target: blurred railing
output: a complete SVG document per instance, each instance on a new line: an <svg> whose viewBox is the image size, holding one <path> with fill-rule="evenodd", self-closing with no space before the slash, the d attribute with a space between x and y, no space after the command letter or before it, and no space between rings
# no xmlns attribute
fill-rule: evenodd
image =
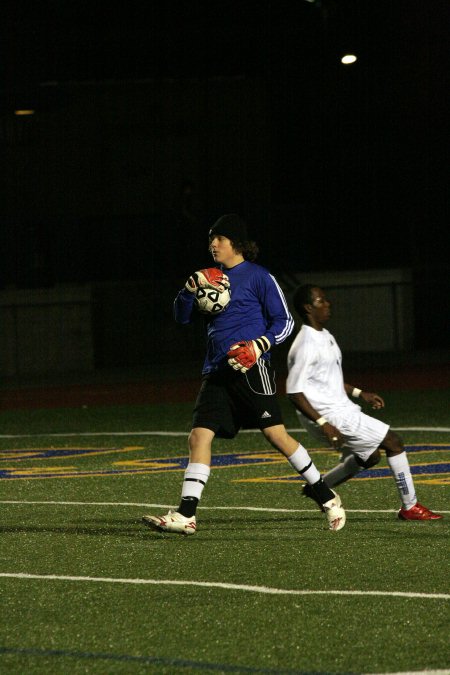
<svg viewBox="0 0 450 675"><path fill-rule="evenodd" d="M45 373L61 373L71 371L90 371L107 368L135 368L167 365L171 372L191 361L201 366L205 348L205 337L201 318L189 326L177 326L172 315L173 301L183 281L159 280L107 282L40 289L0 291L0 373L1 377ZM292 294L300 283L315 282L325 289L332 303L332 318L327 326L337 339L344 352L399 352L414 349L413 288L410 271L401 269L319 273L310 276L302 273L278 277L299 328L300 323L293 309ZM278 352L277 359L283 359L290 340Z"/></svg>

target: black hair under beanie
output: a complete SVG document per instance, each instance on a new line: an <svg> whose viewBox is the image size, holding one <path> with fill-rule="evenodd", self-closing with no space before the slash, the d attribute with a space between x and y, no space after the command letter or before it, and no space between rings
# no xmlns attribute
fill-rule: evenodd
<svg viewBox="0 0 450 675"><path fill-rule="evenodd" d="M222 235L233 241L239 241L243 242L248 240L247 227L245 222L236 214L229 214L222 216L214 223L209 232L209 239L216 235Z"/></svg>

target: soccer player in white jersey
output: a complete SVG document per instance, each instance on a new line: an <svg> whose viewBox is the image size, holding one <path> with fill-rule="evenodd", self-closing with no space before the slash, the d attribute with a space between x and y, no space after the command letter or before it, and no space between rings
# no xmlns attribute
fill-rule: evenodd
<svg viewBox="0 0 450 675"><path fill-rule="evenodd" d="M184 475L179 508L162 516L144 515L143 522L156 531L194 534L196 530L196 509L210 473L212 441L216 437L233 439L241 427L259 428L271 445L284 455L293 467L311 486L312 493L324 512L330 530L338 531L345 525L345 513L338 495L325 484L305 448L286 432L275 391L275 374L270 362L270 349L284 341L293 331L293 321L284 296L275 278L264 268L254 262L258 252L255 242L249 239L245 222L234 213L220 217L209 231L209 249L217 267L197 271L188 280L175 299L174 308L175 319L182 324L190 324L196 318L195 295L199 286L220 289L230 287L231 301L222 313L207 316L207 350L202 372L203 380L194 409L192 427L189 437L189 462Z"/></svg>
<svg viewBox="0 0 450 675"><path fill-rule="evenodd" d="M383 422L362 412L361 408L348 397L352 396L377 409L384 408L384 401L378 394L364 391L344 382L341 351L334 338L324 326L330 317L330 303L321 287L307 283L297 289L293 298L294 307L302 319L303 324L289 350L288 361L287 393L295 408L302 425L315 439L328 444L335 449L342 448L343 452L340 463L324 475L323 479L331 488L347 480L365 468L371 467L380 460L380 448L385 451L388 464L395 480L402 505L397 516L403 520L441 520L441 515L434 513L418 502L408 461L402 439ZM305 485L303 491L305 495L317 501L309 486Z"/></svg>

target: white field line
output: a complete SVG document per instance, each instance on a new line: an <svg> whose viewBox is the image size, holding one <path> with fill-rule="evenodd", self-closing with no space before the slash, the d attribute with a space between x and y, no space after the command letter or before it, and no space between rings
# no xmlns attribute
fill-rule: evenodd
<svg viewBox="0 0 450 675"><path fill-rule="evenodd" d="M36 438L45 437L50 437L54 438L61 437L76 437L87 436L91 437L104 436L122 437L123 436L156 436L179 437L187 437L190 432L172 431L122 431L82 432L47 433L29 434L0 434L0 439ZM392 430L405 431L418 431L442 433L450 433L450 427L391 427ZM303 428L287 428L288 433L307 433ZM260 434L260 429L243 429L239 433L251 434L255 433Z"/></svg>
<svg viewBox="0 0 450 675"><path fill-rule="evenodd" d="M80 576L44 574L14 573L5 572L0 574L0 578L11 578L27 580L63 581L74 582L82 582L139 585L195 586L205 588L213 588L237 591L253 592L262 594L279 595L337 595L360 596L373 596L419 598L446 600L450 600L450 594L440 593L428 593L391 591L327 590L289 589L218 582L183 580L157 579L123 578Z"/></svg>
<svg viewBox="0 0 450 675"><path fill-rule="evenodd" d="M0 500L0 504L21 505L40 505L73 506L96 506L119 507L132 507L165 509L176 508L175 504L143 503L117 502L93 502L71 501L53 501L49 500L43 501L19 500ZM306 513L317 512L317 508L303 509L272 508L264 507L238 506L201 506L198 510L205 510L248 511L278 513ZM346 513L396 513L399 509L346 509ZM450 513L450 511L439 510L440 513L446 514Z"/></svg>

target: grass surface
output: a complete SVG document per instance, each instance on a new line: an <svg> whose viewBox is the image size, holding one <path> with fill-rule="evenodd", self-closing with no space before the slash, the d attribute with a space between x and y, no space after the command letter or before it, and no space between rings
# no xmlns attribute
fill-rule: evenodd
<svg viewBox="0 0 450 675"><path fill-rule="evenodd" d="M410 465L442 465L414 478L419 500L436 511L447 511L444 521L416 523L397 521L398 498L392 478L356 478L338 488L347 509L347 525L340 533L327 532L322 514L300 496L301 481L279 481L293 474L287 462L273 453L260 434L242 433L234 441L216 441L214 453L260 454L261 463L225 466L213 471L198 512L199 532L190 538L153 533L141 525L142 513L161 513L178 502L183 471L174 459L186 455L192 404L20 411L1 413L0 464L1 539L0 576L2 615L0 634L0 672L21 674L76 673L377 673L449 669L448 499L450 467L449 434L445 431L401 431L407 445L429 444L435 448L410 453ZM448 427L448 391L422 393L388 392L385 411L378 415L396 427ZM309 449L322 472L336 463L337 454L315 448L305 434L293 432ZM287 427L298 427L292 411L284 402ZM172 467L155 467L155 458L172 458ZM152 435L156 432L180 432L179 436Z"/></svg>

